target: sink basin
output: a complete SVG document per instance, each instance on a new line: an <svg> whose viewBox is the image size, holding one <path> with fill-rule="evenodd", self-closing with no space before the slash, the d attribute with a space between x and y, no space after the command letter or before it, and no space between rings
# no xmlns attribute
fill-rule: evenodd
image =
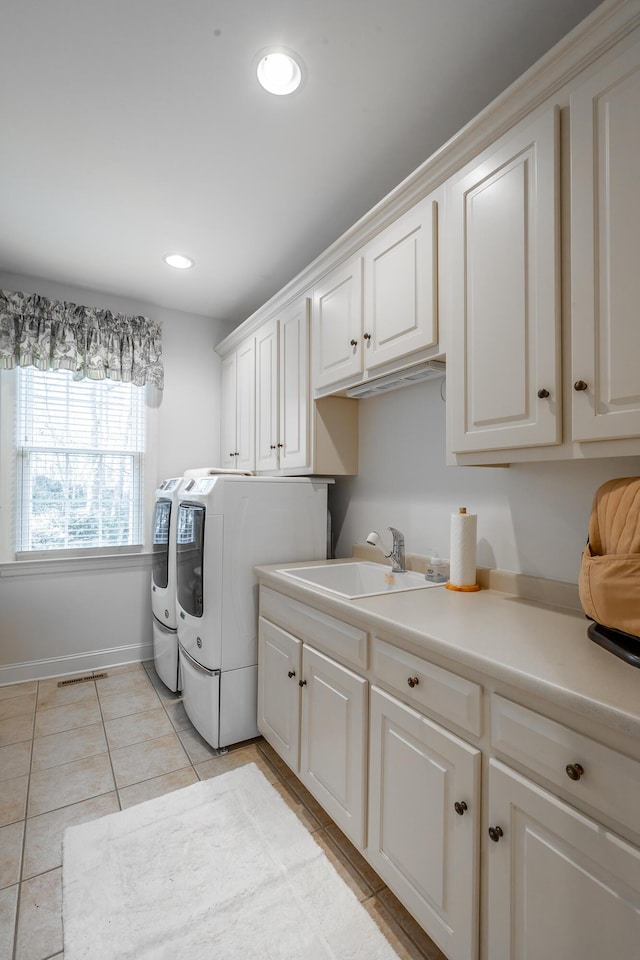
<svg viewBox="0 0 640 960"><path fill-rule="evenodd" d="M350 599L439 586L443 585L426 581L423 574L412 571L400 573L391 573L391 567L377 563L362 561L356 561L347 563L319 565L278 570L278 572L313 587L320 588L336 595Z"/></svg>

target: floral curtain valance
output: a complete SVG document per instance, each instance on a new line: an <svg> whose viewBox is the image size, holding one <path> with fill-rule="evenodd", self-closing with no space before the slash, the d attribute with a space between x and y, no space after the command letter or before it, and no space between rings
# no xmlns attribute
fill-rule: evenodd
<svg viewBox="0 0 640 960"><path fill-rule="evenodd" d="M34 366L43 371L61 369L73 371L74 379L110 379L131 382L138 386L150 383L160 389L164 388L160 324L141 316L131 317L96 308L51 299L38 295L0 290L0 369L11 369L18 366Z"/></svg>

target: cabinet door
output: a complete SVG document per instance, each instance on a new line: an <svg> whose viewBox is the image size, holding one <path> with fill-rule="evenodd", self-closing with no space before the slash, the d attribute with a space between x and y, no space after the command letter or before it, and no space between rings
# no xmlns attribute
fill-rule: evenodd
<svg viewBox="0 0 640 960"><path fill-rule="evenodd" d="M278 371L278 322L274 318L258 329L255 340L256 360L256 412L255 416L256 442L256 470L276 470L278 466L278 429L279 419L278 400L279 394Z"/></svg>
<svg viewBox="0 0 640 960"><path fill-rule="evenodd" d="M283 313L279 320L279 374L280 386L279 447L280 455L279 466L284 469L298 469L308 466L310 461L309 452L309 323L310 301L305 297L297 301Z"/></svg>
<svg viewBox="0 0 640 960"><path fill-rule="evenodd" d="M321 804L340 828L361 850L365 846L365 792L367 681L304 644L302 678L302 717L300 779Z"/></svg>
<svg viewBox="0 0 640 960"><path fill-rule="evenodd" d="M236 354L236 450L238 454L235 465L238 469L247 470L254 470L255 466L255 346L254 339L252 338L239 347Z"/></svg>
<svg viewBox="0 0 640 960"><path fill-rule="evenodd" d="M565 960L600 960L604 957L629 958L637 956L640 939L640 851L603 827L495 760L490 761L489 816L492 827L501 827L502 835L497 843L488 842L488 880L489 886L488 953L492 960L523 960L527 958L561 958Z"/></svg>
<svg viewBox="0 0 640 960"><path fill-rule="evenodd" d="M470 960L477 956L480 796L479 792L480 752L374 686L371 692L368 857L374 868L451 960ZM460 804L461 815L456 813L454 803Z"/></svg>
<svg viewBox="0 0 640 960"><path fill-rule="evenodd" d="M265 738L295 773L299 771L300 719L300 689L299 685L302 645L301 641L264 619L260 617L258 640L258 728Z"/></svg>
<svg viewBox="0 0 640 960"><path fill-rule="evenodd" d="M315 286L313 301L313 329L314 389L323 388L346 379L357 380L363 369L362 312L362 261L360 257L354 257L346 263L337 268Z"/></svg>
<svg viewBox="0 0 640 960"><path fill-rule="evenodd" d="M235 469L236 461L236 357L235 352L222 360L221 369L221 462L223 467Z"/></svg>
<svg viewBox="0 0 640 960"><path fill-rule="evenodd" d="M435 199L427 198L403 215L369 244L364 256L364 312L363 327L365 335L365 366L370 369L436 344L438 339L437 316L437 251L438 208Z"/></svg>
<svg viewBox="0 0 640 960"><path fill-rule="evenodd" d="M451 353L448 357L448 390L451 403L450 441L453 452L500 449L558 443L561 439L559 342L558 153L558 112L554 109L529 122L518 125L451 182L448 215L451 219L452 307Z"/></svg>
<svg viewBox="0 0 640 960"><path fill-rule="evenodd" d="M640 300L640 272L637 255L640 244L640 191L638 187L640 164L640 45L634 46L580 86L571 97L571 252L572 274L572 385L586 383L586 389L572 389L572 429L574 441L640 436L640 320L637 313Z"/></svg>

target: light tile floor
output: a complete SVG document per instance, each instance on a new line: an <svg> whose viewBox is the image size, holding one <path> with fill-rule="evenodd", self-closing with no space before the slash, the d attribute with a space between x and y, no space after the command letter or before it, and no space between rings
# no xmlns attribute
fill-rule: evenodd
<svg viewBox="0 0 640 960"><path fill-rule="evenodd" d="M5 960L63 960L63 934L61 904L61 838L67 826L91 820L213 776L249 762L255 762L323 848L330 860L387 936L401 960L441 960L445 958L264 739L240 745L219 756L200 736L188 720L180 698L167 690L156 675L152 662L107 669L108 677L59 688L57 678L0 687L0 959Z"/></svg>

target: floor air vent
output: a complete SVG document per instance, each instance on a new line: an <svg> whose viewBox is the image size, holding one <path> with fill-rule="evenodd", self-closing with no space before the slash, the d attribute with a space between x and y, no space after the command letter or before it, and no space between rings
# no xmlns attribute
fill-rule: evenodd
<svg viewBox="0 0 640 960"><path fill-rule="evenodd" d="M109 675L105 672L63 680L58 682L57 686L62 687L94 680L105 678Z"/></svg>

